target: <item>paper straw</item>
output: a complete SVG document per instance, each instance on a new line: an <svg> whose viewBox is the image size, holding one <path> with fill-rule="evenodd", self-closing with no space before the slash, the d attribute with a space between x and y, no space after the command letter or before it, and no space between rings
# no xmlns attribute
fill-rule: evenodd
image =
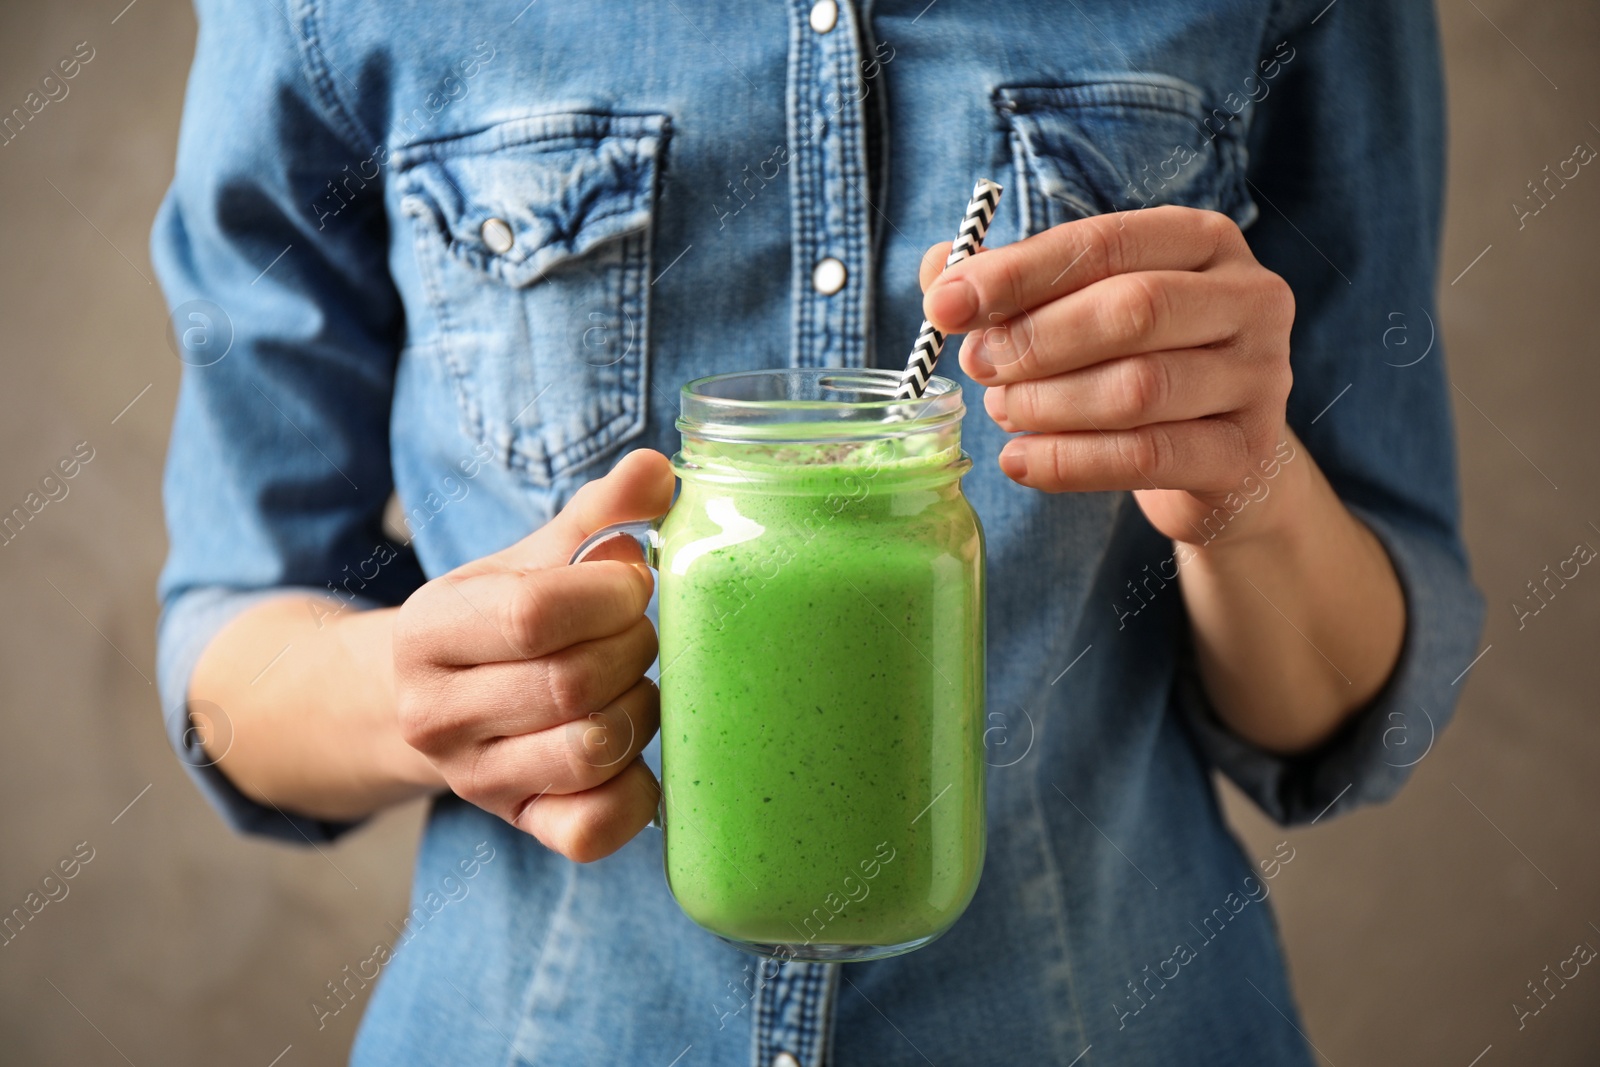
<svg viewBox="0 0 1600 1067"><path fill-rule="evenodd" d="M945 269L975 254L980 249L1002 193L1001 185L987 179L980 179L975 185L950 254L945 265ZM898 400L918 399L924 395L942 349L945 336L926 320L923 321L896 394Z"/></svg>

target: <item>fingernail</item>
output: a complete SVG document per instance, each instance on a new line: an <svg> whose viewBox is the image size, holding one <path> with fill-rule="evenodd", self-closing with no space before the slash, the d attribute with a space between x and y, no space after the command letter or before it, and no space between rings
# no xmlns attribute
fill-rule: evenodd
<svg viewBox="0 0 1600 1067"><path fill-rule="evenodd" d="M1003 425L1007 418L1007 412L1004 388L990 388L985 391L983 401L986 411L994 421Z"/></svg>
<svg viewBox="0 0 1600 1067"><path fill-rule="evenodd" d="M937 323L949 324L952 331L973 319L978 312L979 300L976 290L965 280L958 279L936 284L930 295L931 310L935 310Z"/></svg>
<svg viewBox="0 0 1600 1067"><path fill-rule="evenodd" d="M1006 449L1000 454L999 461L1002 470L1009 478L1019 481L1025 477L1027 470L1026 460L1020 449Z"/></svg>
<svg viewBox="0 0 1600 1067"><path fill-rule="evenodd" d="M983 331L975 331L968 334L962 345L960 352L960 362L963 367L974 380L984 382L991 380L995 374L995 367L983 338Z"/></svg>

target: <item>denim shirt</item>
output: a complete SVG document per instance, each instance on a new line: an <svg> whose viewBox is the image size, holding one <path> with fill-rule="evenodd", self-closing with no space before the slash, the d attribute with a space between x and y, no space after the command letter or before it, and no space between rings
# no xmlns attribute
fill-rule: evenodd
<svg viewBox="0 0 1600 1067"><path fill-rule="evenodd" d="M200 34L173 183L152 241L185 368L164 488L172 550L161 580L160 677L168 731L202 791L239 831L323 843L352 828L252 803L202 754L183 702L197 656L225 621L259 599L298 588L332 595L329 613L397 603L426 578L521 539L633 447L675 451L676 389L697 375L774 366L902 366L920 321L919 259L929 244L950 238L975 177L1007 187L987 242L996 247L1083 216L1170 202L1227 213L1297 297L1289 420L1301 440L1244 483L1215 528L1272 492L1274 476L1308 452L1392 556L1409 608L1401 660L1381 696L1317 752L1289 760L1260 751L1222 727L1198 684L1173 551L1126 493L1045 494L1010 483L995 462L1004 440L949 354L940 368L968 388L966 491L988 534L988 855L979 890L961 921L927 949L870 964L763 964L696 928L670 899L653 829L601 862L578 866L453 795L432 802L405 928L310 1002L315 1017L363 1010L356 1064L640 1064L743 1067L891 1064L1309 1064L1268 900L1296 846L1246 856L1220 817L1210 772L1225 773L1273 818L1293 826L1391 797L1448 719L1483 618L1460 541L1448 387L1433 327L1443 145L1438 41L1428 0L991 1L827 0L378 4L369 0L200 0ZM816 285L818 263L842 265L844 285ZM392 493L409 534L384 533Z"/></svg>

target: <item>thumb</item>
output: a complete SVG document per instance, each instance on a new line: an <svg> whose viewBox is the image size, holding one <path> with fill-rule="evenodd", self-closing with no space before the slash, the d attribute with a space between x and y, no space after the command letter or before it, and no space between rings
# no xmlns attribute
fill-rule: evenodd
<svg viewBox="0 0 1600 1067"><path fill-rule="evenodd" d="M550 522L515 544L480 561L488 569L543 569L565 565L579 544L593 532L614 523L654 518L666 512L671 502L675 480L669 461L659 452L641 448L629 453L607 474L582 486L568 503Z"/></svg>

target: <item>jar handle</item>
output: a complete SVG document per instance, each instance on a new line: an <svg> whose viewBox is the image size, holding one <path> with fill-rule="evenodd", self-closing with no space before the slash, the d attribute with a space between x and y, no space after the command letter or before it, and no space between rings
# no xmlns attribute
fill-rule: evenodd
<svg viewBox="0 0 1600 1067"><path fill-rule="evenodd" d="M638 520L612 524L595 531L581 542L569 560L569 565L579 564L585 561L602 545L619 537L630 537L640 547L646 565L659 572L658 567L661 540L659 529L665 515L651 520ZM664 814L665 798L664 791L649 825L659 830L664 830Z"/></svg>
<svg viewBox="0 0 1600 1067"><path fill-rule="evenodd" d="M586 561L599 546L619 536L630 536L639 546L647 566L657 569L661 539L659 529L665 515L654 519L630 521L608 525L594 532L581 542L570 559L568 564L577 564Z"/></svg>

